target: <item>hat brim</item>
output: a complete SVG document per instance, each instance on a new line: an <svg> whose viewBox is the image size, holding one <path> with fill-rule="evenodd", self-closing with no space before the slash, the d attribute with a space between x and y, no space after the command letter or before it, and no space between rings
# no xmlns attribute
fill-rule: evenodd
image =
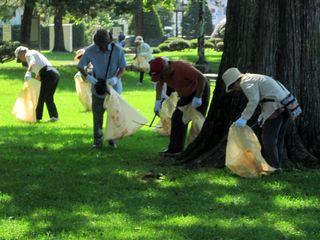
<svg viewBox="0 0 320 240"><path fill-rule="evenodd" d="M226 87L226 93L230 93L234 91L235 90L229 88L234 85L240 78L241 80L241 77L245 74L240 74L242 75L238 75L240 76L234 81L227 86Z"/></svg>
<svg viewBox="0 0 320 240"><path fill-rule="evenodd" d="M85 53L80 53L82 54L78 54L74 57L74 61L79 61L80 59L84 54Z"/></svg>

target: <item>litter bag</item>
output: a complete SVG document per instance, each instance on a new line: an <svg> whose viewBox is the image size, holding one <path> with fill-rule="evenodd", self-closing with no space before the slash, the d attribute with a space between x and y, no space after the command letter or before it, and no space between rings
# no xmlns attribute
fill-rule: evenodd
<svg viewBox="0 0 320 240"><path fill-rule="evenodd" d="M149 73L150 69L150 66L148 62L145 57L141 56L137 56L134 60L132 64L134 66L140 71L144 72Z"/></svg>
<svg viewBox="0 0 320 240"><path fill-rule="evenodd" d="M90 83L83 80L80 72L79 72L75 74L74 78L76 89L77 94L81 103L86 111L91 111L92 109L92 98L91 85Z"/></svg>
<svg viewBox="0 0 320 240"><path fill-rule="evenodd" d="M176 108L176 106L178 99L177 93L172 93L170 96L170 97L163 101L159 114L160 119L159 123L155 126L154 131L155 131L164 136L170 136L171 128L171 119L172 115Z"/></svg>
<svg viewBox="0 0 320 240"><path fill-rule="evenodd" d="M277 170L268 165L261 153L261 146L258 139L252 129L248 126L240 128L235 126L236 125L232 125L229 129L227 146L226 151L226 166L234 173L240 176L249 178L258 177L262 175L267 175Z"/></svg>
<svg viewBox="0 0 320 240"><path fill-rule="evenodd" d="M23 89L20 94L16 101L15 101L12 113L18 119L27 122L32 123L36 122L36 109L40 92L40 90L41 82L37 80L33 79L28 80L30 81L25 81L23 85Z"/></svg>
<svg viewBox="0 0 320 240"><path fill-rule="evenodd" d="M191 120L192 124L188 135L187 143L189 144L192 143L199 134L203 126L205 119L205 118L200 112L195 109L189 104L189 105L184 106L179 108L183 113L183 117L182 119L185 124L189 123Z"/></svg>
<svg viewBox="0 0 320 240"><path fill-rule="evenodd" d="M122 138L133 134L139 130L143 126L147 124L148 120L143 116L123 99L110 85L109 87L110 91L110 95L105 98L104 106L107 111L107 126L104 132L104 140L113 140Z"/></svg>

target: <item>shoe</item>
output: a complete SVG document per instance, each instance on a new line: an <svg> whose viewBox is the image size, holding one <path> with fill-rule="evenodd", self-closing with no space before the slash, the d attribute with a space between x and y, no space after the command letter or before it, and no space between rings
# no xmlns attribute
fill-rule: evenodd
<svg viewBox="0 0 320 240"><path fill-rule="evenodd" d="M52 117L45 122L55 122L59 121L59 118L53 117Z"/></svg>
<svg viewBox="0 0 320 240"><path fill-rule="evenodd" d="M100 143L96 144L93 144L92 147L94 149L101 149L102 148L102 144Z"/></svg>
<svg viewBox="0 0 320 240"><path fill-rule="evenodd" d="M159 155L163 157L174 157L178 156L181 152L172 152L167 149L168 150L166 150L159 152Z"/></svg>
<svg viewBox="0 0 320 240"><path fill-rule="evenodd" d="M116 149L117 147L117 145L115 141L114 140L110 140L109 142L108 140L108 145L112 148Z"/></svg>

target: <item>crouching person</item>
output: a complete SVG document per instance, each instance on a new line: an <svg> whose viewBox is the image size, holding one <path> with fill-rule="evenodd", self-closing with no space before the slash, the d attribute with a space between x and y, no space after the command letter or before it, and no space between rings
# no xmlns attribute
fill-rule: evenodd
<svg viewBox="0 0 320 240"><path fill-rule="evenodd" d="M111 85L120 95L122 91L122 87L121 76L122 76L126 65L124 53L121 47L113 43L111 34L106 29L98 29L94 35L94 43L87 48L78 65L78 69L85 78L89 82L93 85L92 90L92 107L94 127L94 139L93 148L101 148L103 141L103 135L102 126L103 128L104 102L105 98L108 93L107 83ZM85 67L90 63L92 64L94 76L86 74ZM111 147L116 148L116 142L112 140L108 142Z"/></svg>
<svg viewBox="0 0 320 240"><path fill-rule="evenodd" d="M254 113L259 104L261 107L261 113L258 119L258 123L262 128L262 137L264 154L268 163L273 167L278 169L282 167L282 161L285 135L287 128L290 116L288 111L282 101L287 98L290 93L281 83L268 76L256 74L251 74L249 73L243 74L236 68L229 68L224 73L222 77L226 86L226 92L241 91L244 93L248 100L246 107L242 113L240 118L233 123L238 127L244 127L247 123Z"/></svg>

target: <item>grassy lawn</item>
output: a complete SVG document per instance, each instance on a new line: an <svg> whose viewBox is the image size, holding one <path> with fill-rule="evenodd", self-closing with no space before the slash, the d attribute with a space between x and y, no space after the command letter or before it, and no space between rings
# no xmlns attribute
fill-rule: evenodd
<svg viewBox="0 0 320 240"><path fill-rule="evenodd" d="M142 128L136 135L120 140L116 151L106 147L101 150L91 150L92 138L92 114L84 112L75 92L73 76L76 71L72 61L73 54L45 52L47 56L58 68L62 76L56 95L56 102L61 120L56 123L25 124L17 121L11 114L13 104L22 87L25 70L13 61L0 66L0 239L139 239L152 240L175 239L179 240L192 239L320 239L319 217L320 213L320 171L297 171L256 179L245 179L237 177L227 170L205 169L194 171L188 171L181 167L172 166L157 156L157 152L166 147L168 139L160 136L147 127ZM138 73L126 73L123 79L124 87L124 98L151 120L153 116L154 92L153 87L147 75L143 86L137 86ZM195 50L190 51L165 53L161 54L177 59L196 60ZM221 53L207 52L208 58L216 73L220 59ZM143 180L141 176L150 171L161 174L161 178L157 180ZM44 121L48 118L45 107Z"/></svg>

